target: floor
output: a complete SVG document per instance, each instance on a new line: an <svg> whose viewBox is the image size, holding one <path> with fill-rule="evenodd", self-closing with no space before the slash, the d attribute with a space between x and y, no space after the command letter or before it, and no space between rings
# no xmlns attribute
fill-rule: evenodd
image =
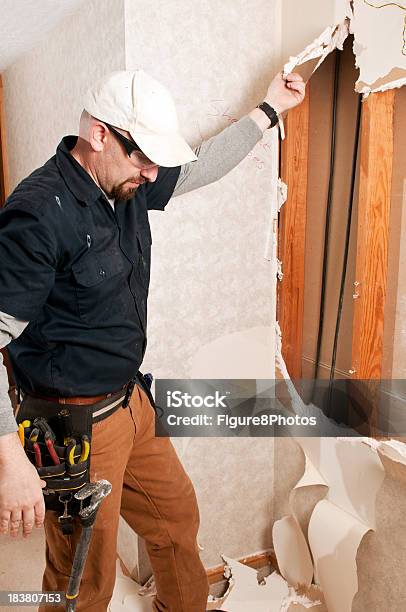
<svg viewBox="0 0 406 612"><path fill-rule="evenodd" d="M35 529L29 538L25 540L20 534L16 539L9 536L0 536L0 591L34 591L41 590L42 575L45 567L45 541L43 529ZM33 607L29 606L17 607L14 606L9 608L14 612L27 612L30 610L36 610L37 606Z"/></svg>
<svg viewBox="0 0 406 612"><path fill-rule="evenodd" d="M45 562L45 541L43 529L35 529L29 538L25 539L20 535L15 539L8 536L0 536L0 591L40 591ZM132 610L132 612L148 612L152 610L151 603L151 598L147 597L142 598L136 595L139 585L123 575L118 564L117 571L117 581L110 608L114 612ZM27 612L31 610L37 610L37 606L14 606L9 608L14 612Z"/></svg>
<svg viewBox="0 0 406 612"><path fill-rule="evenodd" d="M35 529L29 538L25 539L20 535L15 539L8 536L0 536L0 591L40 591L45 562L45 541L43 529ZM151 611L151 597L138 597L137 592L139 586L133 581L123 576L118 563L117 568L117 579L115 589L110 607L111 612L124 612L128 610L132 612L147 612ZM25 612L37 610L37 606L12 606L9 611L16 612ZM211 587L211 594L218 596L225 590L226 583L220 583Z"/></svg>

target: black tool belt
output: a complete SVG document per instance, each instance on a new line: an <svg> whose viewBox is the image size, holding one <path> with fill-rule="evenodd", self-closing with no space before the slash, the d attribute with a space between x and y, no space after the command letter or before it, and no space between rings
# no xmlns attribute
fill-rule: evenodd
<svg viewBox="0 0 406 612"><path fill-rule="evenodd" d="M43 491L46 509L59 513L58 519L65 534L72 533L73 527L73 517L79 513L82 505L73 495L90 481L89 473L91 457L92 431L93 424L110 416L119 408L128 406L134 388L137 384L144 390L154 407L154 401L150 391L152 376L139 373L123 389L92 405L61 404L22 392L22 399L16 419L20 425L20 436L24 431L24 449L31 463L35 466L40 477L47 483Z"/></svg>
<svg viewBox="0 0 406 612"><path fill-rule="evenodd" d="M88 405L61 404L35 397L22 391L22 398L17 417L21 437L24 432L24 449L31 463L35 466L40 477L47 483L43 491L46 509L57 512L62 531L66 534L73 533L73 517L79 513L82 505L73 495L90 481L89 474L91 456L92 430L93 424L110 416L118 409L127 406L134 388L138 380L138 376L123 389L96 404Z"/></svg>

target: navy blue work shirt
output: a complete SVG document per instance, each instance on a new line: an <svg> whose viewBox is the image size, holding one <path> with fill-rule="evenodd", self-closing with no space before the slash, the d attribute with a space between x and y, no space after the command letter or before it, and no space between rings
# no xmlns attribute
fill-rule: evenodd
<svg viewBox="0 0 406 612"><path fill-rule="evenodd" d="M155 182L141 185L129 201L116 201L114 211L100 189L85 170L69 153L76 143L78 137L68 136L63 139L54 156L20 183L8 199L0 214L0 311L30 322L22 334L7 346L16 382L25 391L54 396L92 396L118 390L136 374L141 364L146 346L147 302L150 273L151 235L147 210L154 209L162 210L172 196L181 168L160 168Z"/></svg>

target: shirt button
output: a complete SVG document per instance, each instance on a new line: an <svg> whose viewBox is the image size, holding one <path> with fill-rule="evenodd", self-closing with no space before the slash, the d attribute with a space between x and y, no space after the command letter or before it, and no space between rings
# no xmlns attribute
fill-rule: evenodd
<svg viewBox="0 0 406 612"><path fill-rule="evenodd" d="M104 269L101 268L99 271L100 276L105 277L105 273L106 274L104 270Z"/></svg>

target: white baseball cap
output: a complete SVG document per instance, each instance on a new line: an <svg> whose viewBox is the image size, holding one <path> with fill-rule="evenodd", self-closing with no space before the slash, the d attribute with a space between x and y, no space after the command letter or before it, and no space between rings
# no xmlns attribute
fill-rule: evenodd
<svg viewBox="0 0 406 612"><path fill-rule="evenodd" d="M139 69L134 71L117 71L107 75L93 85L86 93L83 107L93 117L129 132L131 136L147 157L157 164L166 167L175 167L197 159L196 155L179 132L178 120L174 101L168 89L143 71Z"/></svg>

